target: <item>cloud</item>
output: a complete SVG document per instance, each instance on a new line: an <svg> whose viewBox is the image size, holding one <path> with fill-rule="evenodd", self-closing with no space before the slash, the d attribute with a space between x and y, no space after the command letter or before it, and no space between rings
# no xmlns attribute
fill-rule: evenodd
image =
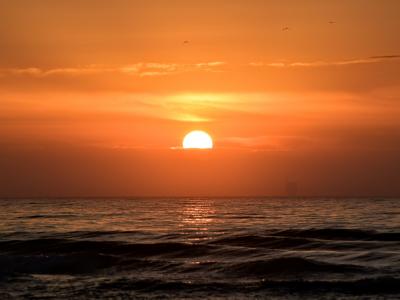
<svg viewBox="0 0 400 300"><path fill-rule="evenodd" d="M287 62L283 61L277 62L253 62L249 63L249 66L256 67L274 67L278 68L291 67L317 67L340 66L364 64L378 63L383 62L389 60L396 60L400 59L400 55L382 55L380 56L371 56L367 58L354 59L350 60L334 61L324 61L302 62Z"/></svg>
<svg viewBox="0 0 400 300"><path fill-rule="evenodd" d="M221 68L226 63L217 61L215 62L207 62L188 64L166 63L157 63L153 62L147 63L141 62L129 65L115 66L106 66L92 65L81 67L70 67L64 68L44 69L35 67L23 68L6 68L0 69L0 76L4 76L8 75L15 76L28 76L40 78L60 75L61 76L75 76L95 74L114 73L124 74L141 77L164 76L180 73L201 71L202 72L217 72L222 71Z"/></svg>
<svg viewBox="0 0 400 300"><path fill-rule="evenodd" d="M147 62L140 62L132 64L115 66L95 65L47 69L37 67L17 68L0 68L0 77L13 76L27 76L37 78L44 78L54 76L74 76L91 75L113 73L122 74L140 77L155 77L172 75L190 72L222 72L224 67L227 63L220 61L213 61L211 62L204 62L187 64L171 63ZM365 58L347 60L333 61L318 61L304 62L300 61L294 62L283 61L267 62L250 62L245 65L255 67L289 68L300 67L318 67L341 66L378 63L390 60L400 60L400 55L380 55L378 56L372 56Z"/></svg>
<svg viewBox="0 0 400 300"><path fill-rule="evenodd" d="M219 72L224 71L223 66L228 64L221 61L212 61L210 62L204 62L187 64L171 63L147 62L140 62L131 64L116 66L92 65L73 67L46 69L37 67L17 68L0 68L0 77L13 76L26 76L38 78L44 78L54 76L74 76L91 75L113 73L122 74L140 77L155 77L172 75L190 72ZM340 66L377 63L392 60L400 60L400 55L380 55L378 56L372 56L365 58L337 61L287 62L288 61L265 62L251 62L246 65L253 67L270 67L277 68L300 67L317 67Z"/></svg>
<svg viewBox="0 0 400 300"><path fill-rule="evenodd" d="M315 141L311 138L303 136L276 136L262 135L264 136L236 137L230 137L220 138L219 142L228 147L242 147L247 148L269 150L286 151L294 149L299 149L299 147L303 147L312 145Z"/></svg>
<svg viewBox="0 0 400 300"><path fill-rule="evenodd" d="M400 57L400 55L383 55L381 56L372 56L369 58L374 59L399 59Z"/></svg>
<svg viewBox="0 0 400 300"><path fill-rule="evenodd" d="M0 68L0 94L5 92L78 91L93 92L97 91L147 93L180 93L184 92L195 93L240 93L289 92L328 91L358 93L371 91L399 85L399 69L400 58L394 55L389 58L367 57L363 59L324 61L282 61L266 60L258 62L232 62L226 63L219 60L204 62L179 63L175 61L169 62L139 62L130 64L110 65L88 65L66 66L62 68L46 68L42 66L19 68Z"/></svg>

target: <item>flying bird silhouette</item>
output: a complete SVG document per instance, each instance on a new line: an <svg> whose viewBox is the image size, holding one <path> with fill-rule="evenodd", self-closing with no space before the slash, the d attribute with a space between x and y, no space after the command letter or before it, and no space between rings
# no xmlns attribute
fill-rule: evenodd
<svg viewBox="0 0 400 300"><path fill-rule="evenodd" d="M332 24L336 24L336 21L330 21L327 23Z"/></svg>
<svg viewBox="0 0 400 300"><path fill-rule="evenodd" d="M282 31L288 31L291 29L288 27L284 27L283 26Z"/></svg>
<svg viewBox="0 0 400 300"><path fill-rule="evenodd" d="M188 42L190 41L187 40L183 41L184 46L185 45L190 43Z"/></svg>

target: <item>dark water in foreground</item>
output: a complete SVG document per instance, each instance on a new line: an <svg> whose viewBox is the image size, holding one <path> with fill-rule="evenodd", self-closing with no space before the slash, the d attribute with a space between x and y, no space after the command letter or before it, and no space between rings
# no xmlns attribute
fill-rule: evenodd
<svg viewBox="0 0 400 300"><path fill-rule="evenodd" d="M17 298L59 299L110 298L218 298L321 299L400 299L400 200L392 199L210 199L167 199L50 199L0 200L0 299Z"/></svg>

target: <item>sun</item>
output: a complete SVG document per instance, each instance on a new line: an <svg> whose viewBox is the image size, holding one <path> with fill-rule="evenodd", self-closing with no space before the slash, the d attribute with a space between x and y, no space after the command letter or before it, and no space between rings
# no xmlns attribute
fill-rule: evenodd
<svg viewBox="0 0 400 300"><path fill-rule="evenodd" d="M212 149L213 147L213 141L209 134L203 131L197 130L193 131L189 133L184 137L182 145L184 149Z"/></svg>

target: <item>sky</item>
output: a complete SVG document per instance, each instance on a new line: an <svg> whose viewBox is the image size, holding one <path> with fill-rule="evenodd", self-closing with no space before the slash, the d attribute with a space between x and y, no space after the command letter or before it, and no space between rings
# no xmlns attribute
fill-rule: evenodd
<svg viewBox="0 0 400 300"><path fill-rule="evenodd" d="M0 197L113 196L239 196L285 195L287 181L298 183L298 194L308 196L400 196L400 17L400 2L396 0L301 1L233 0L155 0L151 1L57 0L0 0ZM180 149L183 137L192 130L204 130L212 136L215 149L202 151Z"/></svg>

